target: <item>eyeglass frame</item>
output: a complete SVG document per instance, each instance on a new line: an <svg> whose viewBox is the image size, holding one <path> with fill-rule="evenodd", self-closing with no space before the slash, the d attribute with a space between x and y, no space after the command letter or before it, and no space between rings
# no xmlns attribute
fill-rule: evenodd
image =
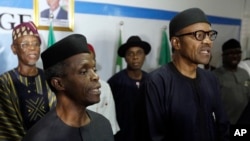
<svg viewBox="0 0 250 141"><path fill-rule="evenodd" d="M26 49L32 46L32 47L36 48L40 48L41 43L39 42L24 42L20 43L16 43L16 45L19 45L22 49Z"/></svg>
<svg viewBox="0 0 250 141"><path fill-rule="evenodd" d="M203 41L206 37L207 36L203 36L203 38L202 39L198 39L197 37L197 33L199 32L203 33L203 35L207 35L209 37L210 41L214 41L216 38L218 34L219 33L215 30L206 31L200 30L196 30L198 31L190 32L178 35L174 35L177 37L180 37L188 35L193 35L194 36L196 40L201 41ZM214 35L215 33L215 38L213 39L211 39L212 35ZM209 34L212 33L214 34Z"/></svg>

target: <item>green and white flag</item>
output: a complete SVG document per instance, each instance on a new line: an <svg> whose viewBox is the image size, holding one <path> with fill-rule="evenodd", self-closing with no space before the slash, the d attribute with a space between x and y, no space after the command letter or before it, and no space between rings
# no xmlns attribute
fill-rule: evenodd
<svg viewBox="0 0 250 141"><path fill-rule="evenodd" d="M55 43L56 42L55 39L53 27L53 23L51 22L50 21L49 31L48 38L48 42L47 47L49 47Z"/></svg>
<svg viewBox="0 0 250 141"><path fill-rule="evenodd" d="M167 34L165 30L163 30L162 33L161 47L159 60L158 64L161 65L167 64L167 63L171 61L171 57L170 48L168 40Z"/></svg>
<svg viewBox="0 0 250 141"><path fill-rule="evenodd" d="M118 55L117 54L116 63L116 68L115 72L118 72L122 70L123 68L123 58ZM119 34L118 45L118 49L122 44L122 33L120 28Z"/></svg>

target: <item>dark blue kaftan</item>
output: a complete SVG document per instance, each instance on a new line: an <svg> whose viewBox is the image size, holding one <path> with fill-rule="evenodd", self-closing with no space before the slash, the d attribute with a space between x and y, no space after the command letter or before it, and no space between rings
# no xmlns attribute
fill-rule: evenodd
<svg viewBox="0 0 250 141"><path fill-rule="evenodd" d="M140 117L140 112L142 112L142 109L138 109L138 100L142 100L142 96L141 98L140 93L139 87L143 82L147 74L147 73L143 71L142 78L141 80L135 80L130 78L127 73L126 69L117 73L108 80L108 82L111 88L113 95L115 103L116 109L117 120L120 127L120 131L115 135L115 140L118 141L135 141L139 133L136 130L138 114Z"/></svg>
<svg viewBox="0 0 250 141"><path fill-rule="evenodd" d="M229 139L229 123L224 110L222 106L220 90L218 82L214 75L210 72L197 67L197 79L191 79L181 75L172 63L170 63L150 73L148 79L143 87L146 97L146 105L149 124L149 128L152 141L165 141L169 140L180 141L218 141L216 140L225 141Z"/></svg>
<svg viewBox="0 0 250 141"><path fill-rule="evenodd" d="M24 137L22 141L114 141L113 133L109 121L103 116L97 113L87 110L87 114L89 115L90 119L90 123L84 126L80 127L73 127L65 124L57 115L55 108L54 107L49 113L30 129Z"/></svg>

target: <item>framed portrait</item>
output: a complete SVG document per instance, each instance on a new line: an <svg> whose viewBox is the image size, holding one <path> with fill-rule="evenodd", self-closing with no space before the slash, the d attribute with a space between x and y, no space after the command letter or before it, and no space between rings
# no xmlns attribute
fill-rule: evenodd
<svg viewBox="0 0 250 141"><path fill-rule="evenodd" d="M37 25L38 29L47 30L52 22L54 29L54 30L63 31L73 31L74 25L74 0L33 0L34 12L34 16L33 14L34 23Z"/></svg>

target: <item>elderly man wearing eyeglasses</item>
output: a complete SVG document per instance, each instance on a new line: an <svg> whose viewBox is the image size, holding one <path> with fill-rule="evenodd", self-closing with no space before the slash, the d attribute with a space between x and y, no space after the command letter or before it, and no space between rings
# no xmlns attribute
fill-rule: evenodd
<svg viewBox="0 0 250 141"><path fill-rule="evenodd" d="M213 42L216 38L217 32L211 28L211 24L202 10L198 8L190 8L178 13L170 22L169 28L171 45L172 45L173 55L173 61L165 65L150 73L146 81L142 86L142 88L146 97L146 108L150 137L152 141L165 141L169 140L184 141L224 141L228 140L229 134L229 123L221 101L219 83L214 75L210 72L198 67L198 64L208 64L211 54L211 50L213 46Z"/></svg>
<svg viewBox="0 0 250 141"><path fill-rule="evenodd" d="M40 49L41 41L36 25L32 22L24 22L14 27L12 33L12 39L13 41L11 47L12 51L17 57L18 63L17 67L4 73L0 77L0 141L20 141L29 129L47 113L51 108L55 106L56 102L56 98L54 94L50 89L45 79L43 70L35 65L40 56Z"/></svg>

